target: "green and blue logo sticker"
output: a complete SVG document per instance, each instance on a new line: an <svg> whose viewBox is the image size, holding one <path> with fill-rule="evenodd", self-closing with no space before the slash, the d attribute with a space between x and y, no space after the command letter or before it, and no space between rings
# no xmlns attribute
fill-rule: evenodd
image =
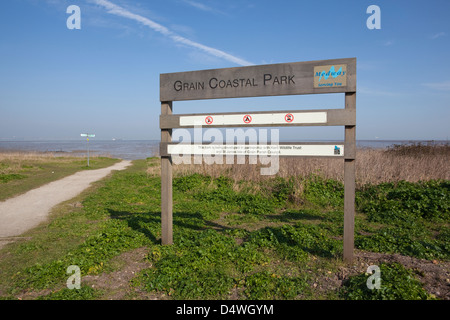
<svg viewBox="0 0 450 320"><path fill-rule="evenodd" d="M341 65L337 65L315 66L314 69L314 88L343 87L347 85L347 67L346 63Z"/></svg>

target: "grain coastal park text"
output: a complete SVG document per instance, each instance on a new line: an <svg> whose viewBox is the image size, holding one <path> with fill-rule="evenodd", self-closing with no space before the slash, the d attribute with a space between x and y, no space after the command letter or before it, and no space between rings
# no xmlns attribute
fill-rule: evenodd
<svg viewBox="0 0 450 320"><path fill-rule="evenodd" d="M185 82L178 80L174 82L174 87L175 91L204 90L206 86L212 89L216 89L244 87L255 87L260 85L264 86L273 85L286 85L295 84L295 75L273 75L268 73L263 75L262 79L252 78L219 79L215 77L210 78L208 81L199 81Z"/></svg>

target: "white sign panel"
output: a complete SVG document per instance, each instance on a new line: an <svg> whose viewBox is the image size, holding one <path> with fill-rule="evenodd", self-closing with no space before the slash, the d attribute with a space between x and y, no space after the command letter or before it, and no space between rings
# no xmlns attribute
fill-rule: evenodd
<svg viewBox="0 0 450 320"><path fill-rule="evenodd" d="M268 144L260 145L236 145L232 144L228 145L218 144L177 144L173 145L168 145L168 154L187 155L191 154L214 155L267 155L290 156L344 156L344 145L314 145L310 144L300 145L295 144L291 145L272 145Z"/></svg>
<svg viewBox="0 0 450 320"><path fill-rule="evenodd" d="M250 113L246 114L217 115L197 116L180 116L179 120L180 126L211 125L253 125L300 124L327 123L327 112L298 112L296 113L258 113L254 114Z"/></svg>

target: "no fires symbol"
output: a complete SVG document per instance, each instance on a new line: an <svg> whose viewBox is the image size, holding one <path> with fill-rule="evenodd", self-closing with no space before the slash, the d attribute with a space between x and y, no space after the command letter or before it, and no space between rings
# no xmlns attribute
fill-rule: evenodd
<svg viewBox="0 0 450 320"><path fill-rule="evenodd" d="M253 118L249 115L245 115L243 118L244 123L248 123L247 124L251 123L252 119Z"/></svg>
<svg viewBox="0 0 450 320"><path fill-rule="evenodd" d="M291 114L289 113L285 115L285 121L289 123L290 123L294 120L294 116Z"/></svg>
<svg viewBox="0 0 450 320"><path fill-rule="evenodd" d="M213 118L211 116L207 116L205 119L205 123L209 125L213 123Z"/></svg>

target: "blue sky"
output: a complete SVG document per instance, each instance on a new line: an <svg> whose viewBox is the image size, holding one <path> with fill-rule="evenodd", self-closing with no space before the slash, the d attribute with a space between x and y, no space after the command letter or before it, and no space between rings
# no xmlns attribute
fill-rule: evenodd
<svg viewBox="0 0 450 320"><path fill-rule="evenodd" d="M448 61L450 50L450 0L421 1L353 0L334 1L198 0L0 0L0 139L78 139L81 132L95 132L97 139L159 139L159 73L233 67L249 64L263 64L357 57L357 139L447 139L450 135L450 65ZM174 102L174 113L189 113L329 108L342 108L345 100L342 94L316 95ZM282 140L341 139L344 131L342 126L280 129ZM81 11L81 30L69 30L65 24L69 16L65 11L69 5L78 5ZM369 30L366 25L368 6L375 4L381 8L381 30Z"/></svg>

